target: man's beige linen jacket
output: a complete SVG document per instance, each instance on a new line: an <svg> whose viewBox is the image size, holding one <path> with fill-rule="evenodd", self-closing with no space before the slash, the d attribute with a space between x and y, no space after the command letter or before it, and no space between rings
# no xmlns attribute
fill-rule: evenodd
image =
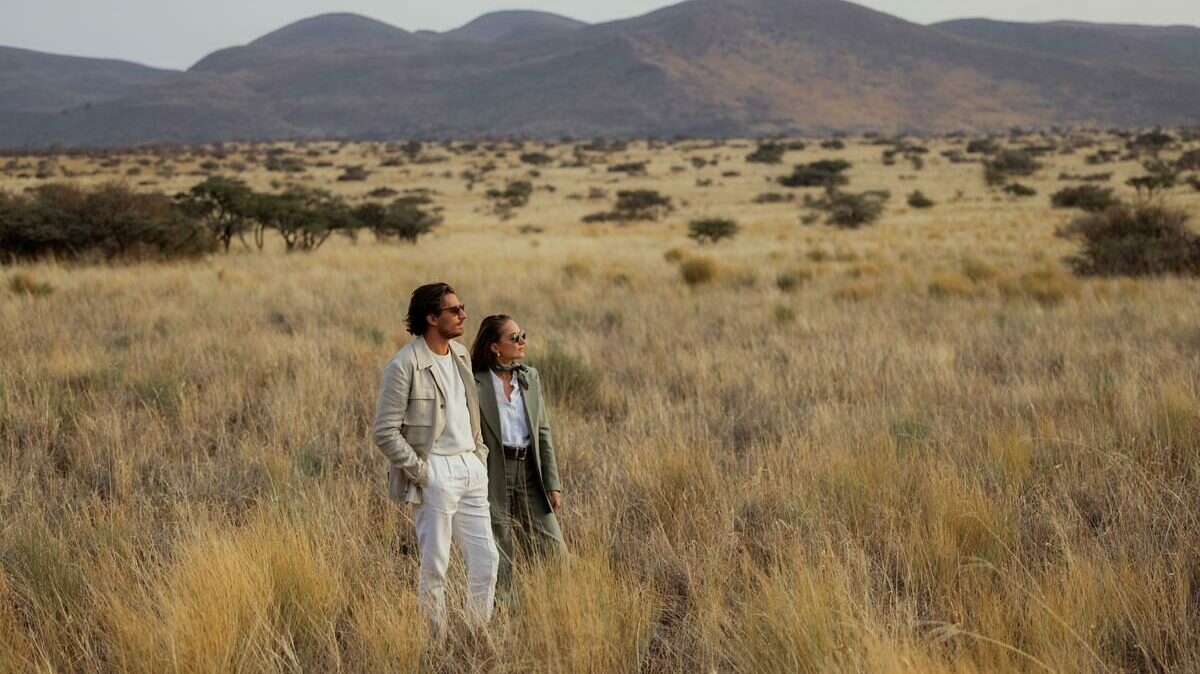
<svg viewBox="0 0 1200 674"><path fill-rule="evenodd" d="M428 479L427 461L434 442L442 433L445 425L445 383L434 364L434 356L423 337L418 337L395 354L383 371L378 402L372 430L373 441L389 460L388 487L390 497L398 502L421 503L421 488ZM451 340L450 347L465 389L476 454L486 467L488 449L482 437L476 388L471 371L469 355L465 346Z"/></svg>

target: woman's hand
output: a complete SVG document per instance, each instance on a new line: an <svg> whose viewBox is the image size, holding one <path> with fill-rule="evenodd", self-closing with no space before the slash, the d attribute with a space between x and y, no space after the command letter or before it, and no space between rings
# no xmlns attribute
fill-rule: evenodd
<svg viewBox="0 0 1200 674"><path fill-rule="evenodd" d="M560 509L561 503L561 491L548 491L547 495L550 505L553 511L556 512Z"/></svg>

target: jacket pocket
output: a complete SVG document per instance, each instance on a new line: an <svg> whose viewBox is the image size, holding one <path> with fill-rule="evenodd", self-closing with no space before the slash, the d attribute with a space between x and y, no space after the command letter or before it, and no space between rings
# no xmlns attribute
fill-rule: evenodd
<svg viewBox="0 0 1200 674"><path fill-rule="evenodd" d="M436 401L434 397L422 398L418 398L410 396L404 422L408 426L432 426L434 422L434 417Z"/></svg>

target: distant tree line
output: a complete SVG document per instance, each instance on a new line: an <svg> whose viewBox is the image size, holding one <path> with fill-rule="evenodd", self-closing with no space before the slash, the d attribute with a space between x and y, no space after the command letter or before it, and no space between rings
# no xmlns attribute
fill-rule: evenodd
<svg viewBox="0 0 1200 674"><path fill-rule="evenodd" d="M73 184L49 183L17 195L0 191L0 260L33 259L52 256L64 259L173 258L195 257L219 250L228 252L235 238L247 247L264 248L267 229L276 232L289 252L318 250L335 233L356 239L362 230L369 230L378 241L399 240L415 243L440 223L440 217L421 209L430 200L424 196L402 196L387 204L369 202L354 206L324 190L293 186L280 193L258 193L237 178L212 177L173 197L162 194L138 192L121 183L107 183L88 189Z"/></svg>

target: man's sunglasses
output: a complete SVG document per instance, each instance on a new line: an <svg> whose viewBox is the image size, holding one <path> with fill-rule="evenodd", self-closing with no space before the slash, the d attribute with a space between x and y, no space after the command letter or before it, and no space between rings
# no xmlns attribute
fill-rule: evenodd
<svg viewBox="0 0 1200 674"><path fill-rule="evenodd" d="M504 339L514 344L522 344L526 342L527 332L522 330L521 332L508 335L505 336Z"/></svg>
<svg viewBox="0 0 1200 674"><path fill-rule="evenodd" d="M444 312L451 311L457 314L462 315L466 314L466 304L458 304L460 305L439 308L435 314L435 315L439 315Z"/></svg>

